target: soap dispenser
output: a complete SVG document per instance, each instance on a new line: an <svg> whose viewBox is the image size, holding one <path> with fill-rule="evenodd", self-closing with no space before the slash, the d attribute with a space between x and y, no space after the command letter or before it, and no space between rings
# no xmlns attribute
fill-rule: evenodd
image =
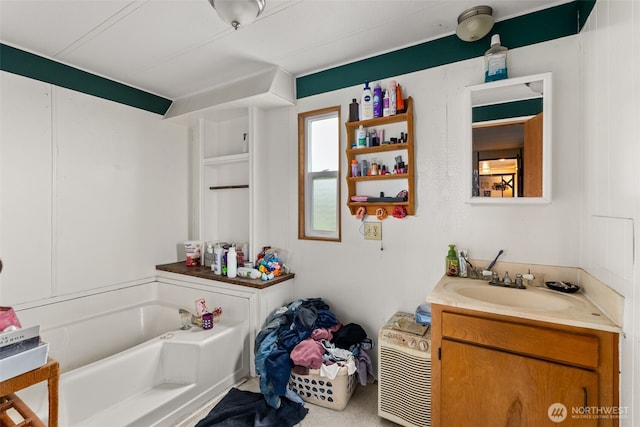
<svg viewBox="0 0 640 427"><path fill-rule="evenodd" d="M456 253L455 245L450 244L448 253L446 259L446 276L458 276L459 270L459 261L458 257Z"/></svg>

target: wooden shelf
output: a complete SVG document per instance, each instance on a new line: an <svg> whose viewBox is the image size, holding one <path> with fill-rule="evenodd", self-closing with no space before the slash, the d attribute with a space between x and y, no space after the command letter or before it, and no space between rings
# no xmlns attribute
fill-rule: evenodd
<svg viewBox="0 0 640 427"><path fill-rule="evenodd" d="M347 188L347 206L353 216L362 207L366 208L367 215L375 215L378 208L383 208L387 211L387 215L391 216L393 209L398 206L403 206L409 215L415 215L414 166L414 137L413 114L413 101L411 97L405 99L406 112L391 116L345 123L347 135L347 147L346 151L347 165L351 166L352 160L356 160L356 156L371 156L377 154L396 151L406 151L405 163L408 171L402 174L392 174L350 177L351 170L349 166L346 176ZM351 201L351 197L357 195L357 184L368 182L378 182L388 180L406 180L406 189L408 193L407 201L401 202L357 202ZM406 122L407 141L402 143L386 144L372 147L352 148L356 130L362 125L364 129L373 128L382 128L387 125Z"/></svg>

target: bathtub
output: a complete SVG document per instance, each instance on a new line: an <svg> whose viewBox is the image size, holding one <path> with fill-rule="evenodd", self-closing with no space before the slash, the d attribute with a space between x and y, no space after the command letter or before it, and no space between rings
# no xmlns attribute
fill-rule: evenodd
<svg viewBox="0 0 640 427"><path fill-rule="evenodd" d="M174 426L186 419L208 401L249 375L249 342L248 301L241 296L211 292L201 287L187 287L155 282L76 298L18 311L18 315L23 325L40 324L42 339L50 344L50 356L59 361L62 371L59 387L59 426L66 427ZM181 322L178 309L182 307L194 312L196 298L205 298L209 308L223 307L222 319L209 330L193 327L189 330L180 330ZM46 383L41 383L17 394L45 421L48 412Z"/></svg>

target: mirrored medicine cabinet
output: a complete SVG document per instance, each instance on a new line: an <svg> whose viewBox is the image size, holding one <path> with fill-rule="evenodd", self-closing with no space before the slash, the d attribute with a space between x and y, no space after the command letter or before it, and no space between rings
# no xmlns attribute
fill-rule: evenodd
<svg viewBox="0 0 640 427"><path fill-rule="evenodd" d="M502 204L551 203L552 123L552 94L551 73L502 80L467 87L465 93L465 130L465 178L470 204Z"/></svg>

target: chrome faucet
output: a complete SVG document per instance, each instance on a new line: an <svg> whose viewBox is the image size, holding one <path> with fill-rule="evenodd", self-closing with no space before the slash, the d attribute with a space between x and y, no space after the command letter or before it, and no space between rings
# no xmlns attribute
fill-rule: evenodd
<svg viewBox="0 0 640 427"><path fill-rule="evenodd" d="M523 282L523 276L520 274L516 274L516 279L514 283L507 271L502 279L500 279L498 272L493 271L491 274L492 277L489 283L490 285L507 287L519 289L525 289Z"/></svg>
<svg viewBox="0 0 640 427"><path fill-rule="evenodd" d="M198 323L198 317L193 314L189 311L185 309L181 308L179 308L179 314L181 318L181 321L182 325L180 329L182 330L186 330L190 329L192 325L196 325L199 326Z"/></svg>

